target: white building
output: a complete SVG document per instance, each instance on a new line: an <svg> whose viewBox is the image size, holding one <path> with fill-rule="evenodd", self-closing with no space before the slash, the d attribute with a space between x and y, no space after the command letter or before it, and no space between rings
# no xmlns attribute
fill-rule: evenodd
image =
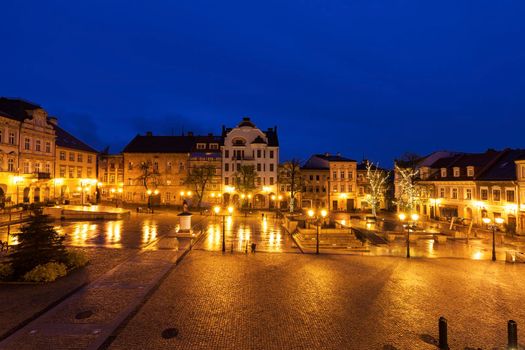
<svg viewBox="0 0 525 350"><path fill-rule="evenodd" d="M249 118L245 118L234 128L223 128L224 145L222 149L223 168L222 177L225 204L243 205L253 208L270 208L275 206L275 195L278 190L277 184L278 180L279 149L277 133L277 127L271 128L263 132L252 123ZM246 190L240 185L239 174L243 166L253 167L256 173L253 189Z"/></svg>

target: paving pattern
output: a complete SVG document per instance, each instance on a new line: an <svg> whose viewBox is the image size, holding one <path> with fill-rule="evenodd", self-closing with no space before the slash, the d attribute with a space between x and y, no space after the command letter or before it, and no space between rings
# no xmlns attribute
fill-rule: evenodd
<svg viewBox="0 0 525 350"><path fill-rule="evenodd" d="M503 349L506 344L506 321L512 319L517 320L520 338L525 339L525 310L522 306L525 292L521 287L525 281L525 266L483 261L448 259L414 259L329 255L273 254L222 254L218 252L192 251L168 277L161 286L112 343L111 349L413 349L437 349L432 343L437 337L437 323L439 316L446 316L449 322L449 342L452 349L478 348L487 349ZM178 334L175 338L165 339L160 335L167 328L177 328Z"/></svg>

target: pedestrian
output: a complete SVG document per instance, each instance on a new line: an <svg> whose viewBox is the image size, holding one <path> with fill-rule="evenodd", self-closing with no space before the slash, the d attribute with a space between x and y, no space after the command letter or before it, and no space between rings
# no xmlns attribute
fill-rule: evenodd
<svg viewBox="0 0 525 350"><path fill-rule="evenodd" d="M253 242L251 244L251 252L254 253L256 252L256 244L257 243Z"/></svg>
<svg viewBox="0 0 525 350"><path fill-rule="evenodd" d="M265 216L264 212L260 215L262 215L262 219L263 221Z"/></svg>

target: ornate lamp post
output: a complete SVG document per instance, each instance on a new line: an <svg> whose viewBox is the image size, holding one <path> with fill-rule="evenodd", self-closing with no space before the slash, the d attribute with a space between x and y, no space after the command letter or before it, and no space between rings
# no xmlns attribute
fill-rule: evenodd
<svg viewBox="0 0 525 350"><path fill-rule="evenodd" d="M496 219L495 217L495 224L491 225L492 231L492 261L496 261L496 255L495 238L495 234L496 228L504 222L504 221L501 217L497 217ZM491 223L491 219L487 217L483 217L482 220L487 226Z"/></svg>
<svg viewBox="0 0 525 350"><path fill-rule="evenodd" d="M223 217L222 218L222 252L224 253L226 248L225 247L225 219L226 215L231 216L233 212L233 208L234 207L230 206L227 208L227 212L221 214L221 207L219 206L215 206L214 209L215 215Z"/></svg>
<svg viewBox="0 0 525 350"><path fill-rule="evenodd" d="M316 229L317 227L316 234L316 253L318 256L319 252L319 235L320 225L322 221L328 215L328 211L324 209L320 210L320 212L316 212L312 209L311 208L308 212L308 216L316 223Z"/></svg>
<svg viewBox="0 0 525 350"><path fill-rule="evenodd" d="M406 243L406 247L407 249L406 254L406 258L410 258L410 229L415 230L417 226L416 227L417 222L419 219L419 215L415 213L411 214L410 219L411 217L411 221L407 222L406 224L404 223L407 218L407 217L404 213L400 213L398 216L399 220L403 223L403 227L407 230Z"/></svg>

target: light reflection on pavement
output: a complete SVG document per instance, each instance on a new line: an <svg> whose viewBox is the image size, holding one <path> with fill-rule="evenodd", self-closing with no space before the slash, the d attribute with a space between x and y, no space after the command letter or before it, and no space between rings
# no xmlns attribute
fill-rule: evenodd
<svg viewBox="0 0 525 350"><path fill-rule="evenodd" d="M252 242L257 244L256 251L275 252L298 252L298 249L293 247L293 242L291 238L284 233L280 225L280 221L270 217L263 220L258 216L250 216L246 217L240 216L235 216L231 217L227 217L224 224L225 232L225 241L226 251L231 252L243 252L250 251L250 246ZM211 251L220 251L222 248L222 231L223 223L221 217L210 217L206 231L207 236L196 248Z"/></svg>

